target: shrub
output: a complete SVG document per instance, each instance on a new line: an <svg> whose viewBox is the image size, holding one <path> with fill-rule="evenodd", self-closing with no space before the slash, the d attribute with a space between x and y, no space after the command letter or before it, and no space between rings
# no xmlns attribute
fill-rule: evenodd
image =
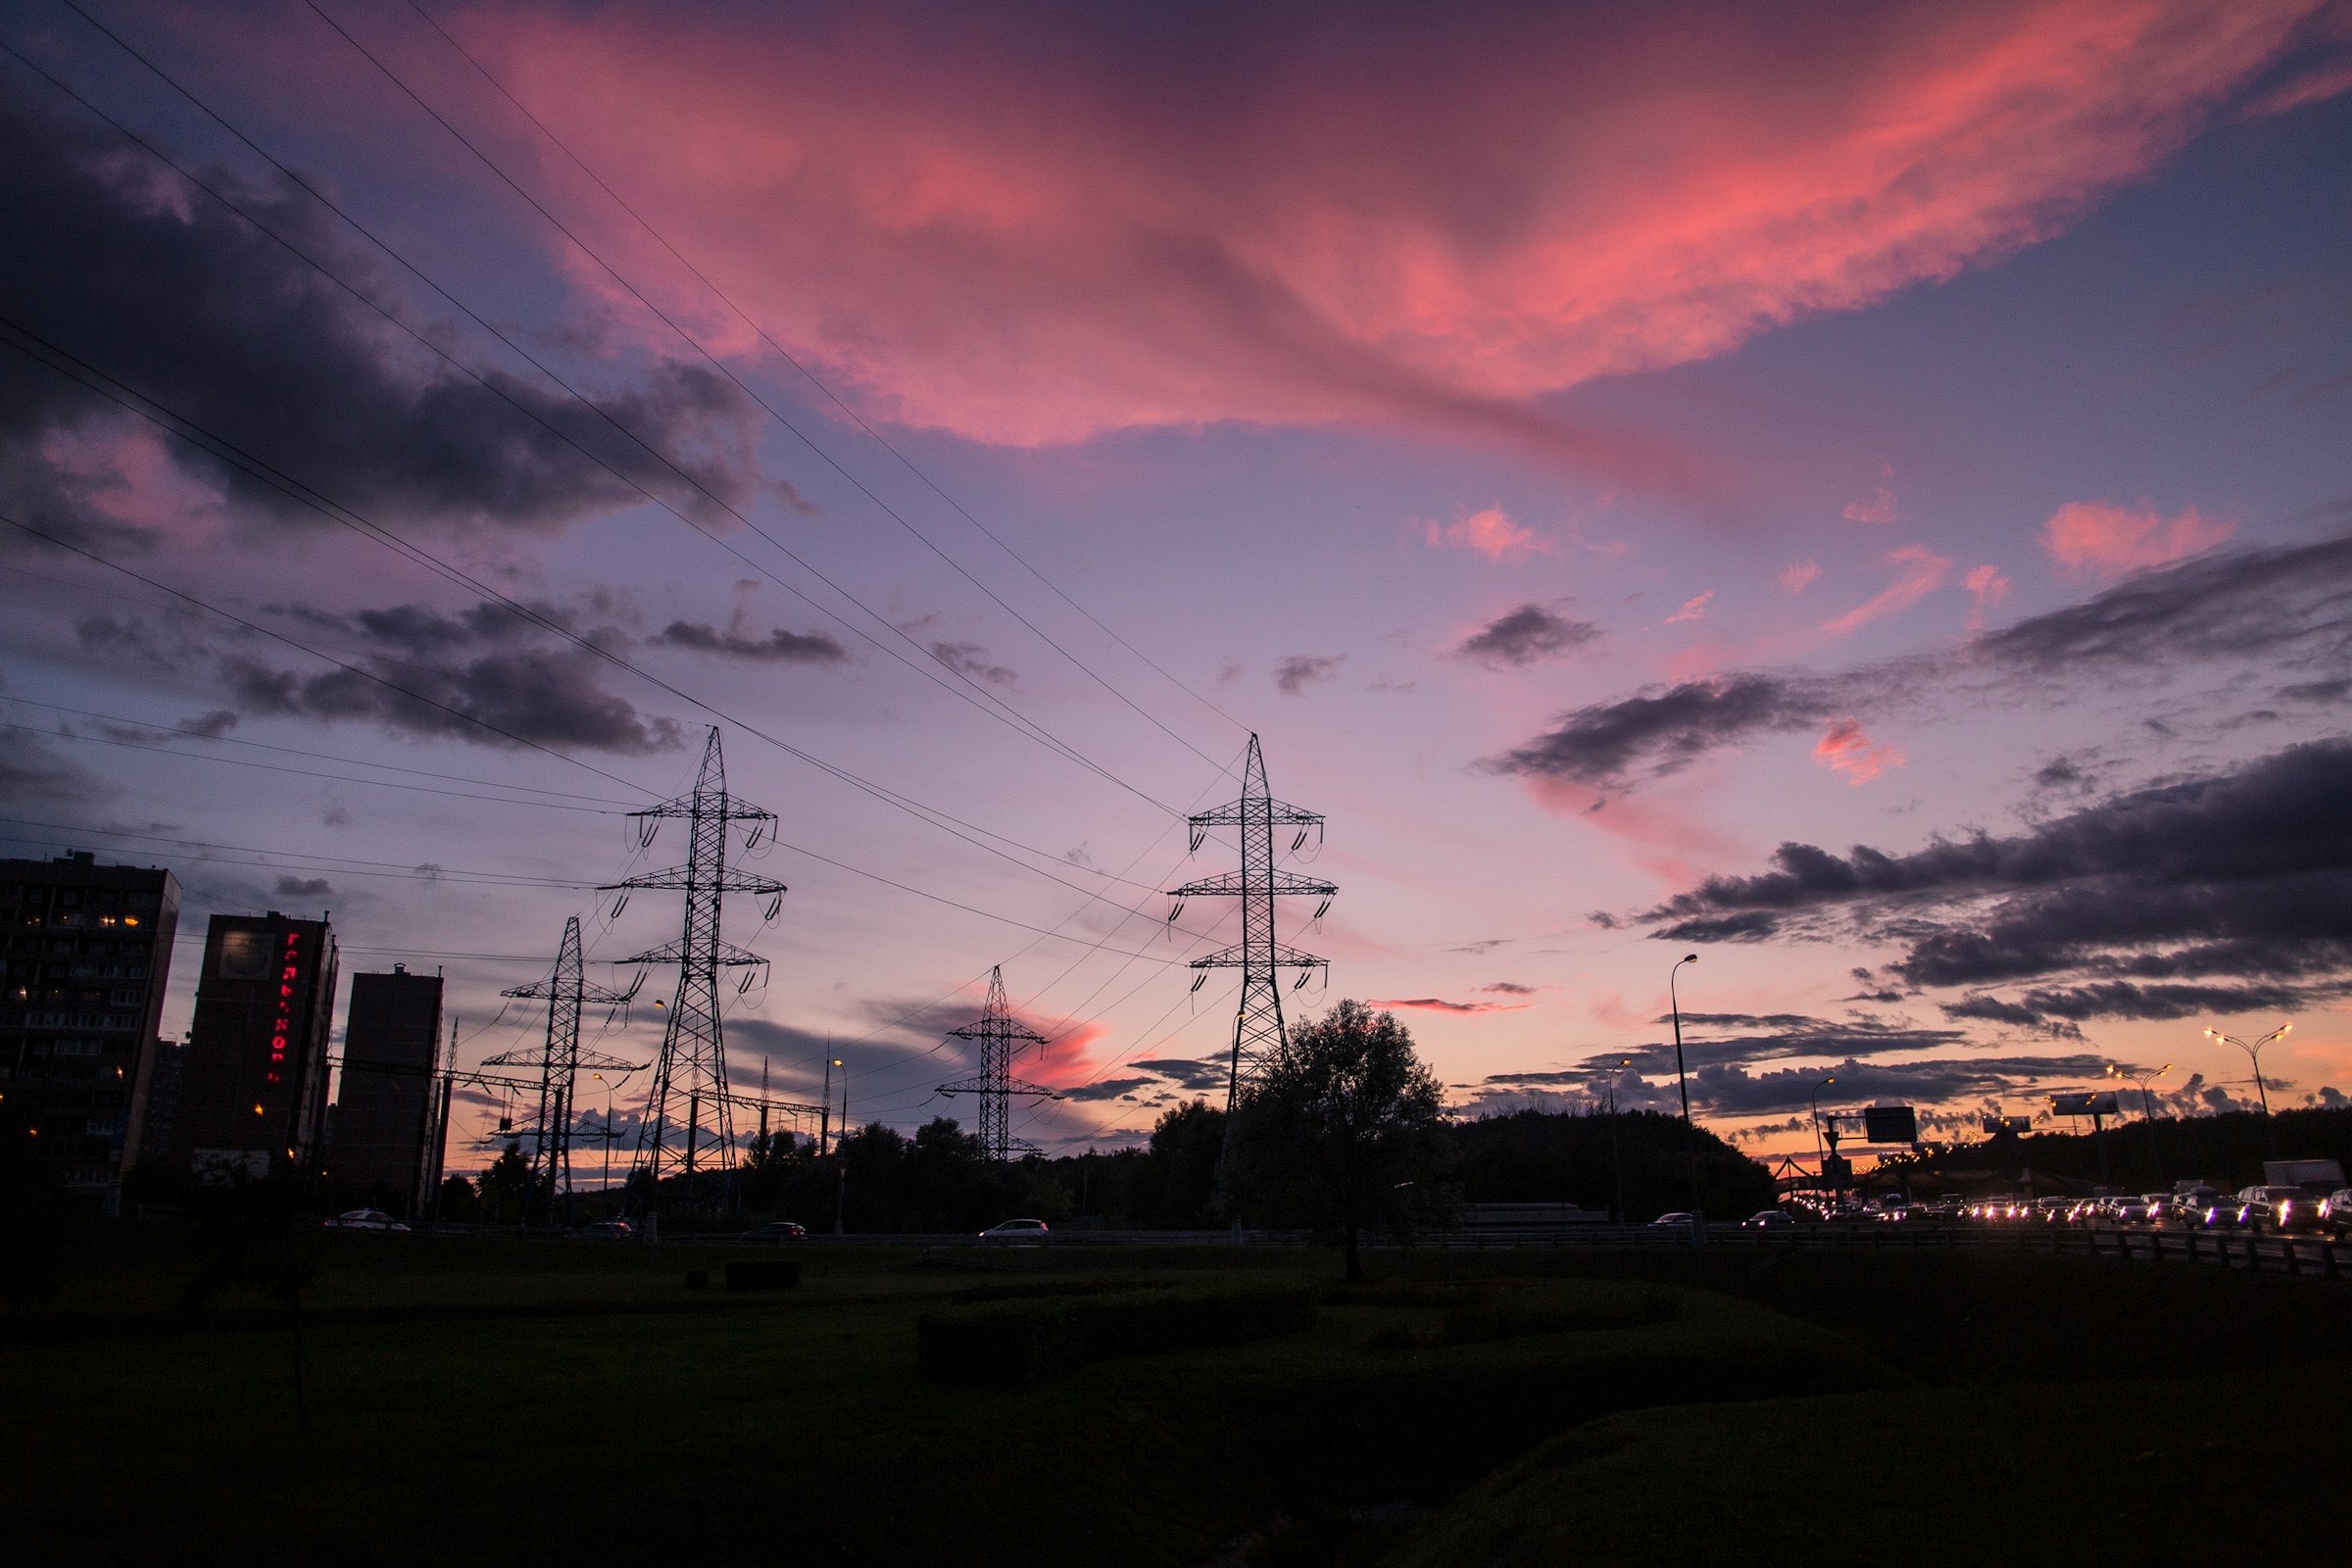
<svg viewBox="0 0 2352 1568"><path fill-rule="evenodd" d="M948 1298L952 1304L962 1305L1006 1300L1018 1300L1079 1296L1091 1296L1153 1288L1164 1288L1167 1282L1148 1279L1082 1281L1051 1281L974 1286L956 1291Z"/></svg>
<svg viewBox="0 0 2352 1568"><path fill-rule="evenodd" d="M1299 1331L1311 1325L1317 1314L1316 1293L1294 1286L1253 1285L1208 1289L1177 1289L993 1300L925 1314L917 1321L918 1362L927 1375L941 1380L999 1385L1026 1385L1092 1361L1168 1349L1243 1344Z"/></svg>
<svg viewBox="0 0 2352 1568"><path fill-rule="evenodd" d="M1452 1344L1475 1344L1554 1333L1631 1328L1670 1321L1679 1316L1680 1298L1664 1292L1578 1294L1563 1299L1553 1296L1446 1312L1444 1321L1446 1341Z"/></svg>
<svg viewBox="0 0 2352 1568"><path fill-rule="evenodd" d="M798 1258L764 1258L728 1260L724 1266L724 1285L727 1290L765 1290L797 1287L801 1280L802 1265Z"/></svg>

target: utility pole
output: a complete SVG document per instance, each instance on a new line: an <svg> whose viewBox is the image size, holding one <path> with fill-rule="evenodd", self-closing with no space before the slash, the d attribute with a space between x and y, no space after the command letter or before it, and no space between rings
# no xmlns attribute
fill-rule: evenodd
<svg viewBox="0 0 2352 1568"><path fill-rule="evenodd" d="M1705 1225L1700 1197L1695 1158L1695 1133L1690 1114L1683 1042L1675 984L1681 965L1697 961L1698 956L1694 953L1679 960L1670 969L1670 1002L1672 1009L1678 1077L1681 1094L1682 1114L1686 1131L1686 1157L1694 1239L1697 1245L1704 1245Z"/></svg>
<svg viewBox="0 0 2352 1568"><path fill-rule="evenodd" d="M1622 1171L1620 1129L1617 1104L1618 1077L1631 1060L1623 1057L1610 1076L1608 1095L1614 1200L1613 1222L1621 1225L1627 1222Z"/></svg>
<svg viewBox="0 0 2352 1568"><path fill-rule="evenodd" d="M846 1200L846 1161L840 1157L837 1145L835 1161L837 1178L837 1196L834 1233L838 1238L844 1234ZM830 1059L830 1066L842 1067L842 1086L841 1118L844 1140L848 1136L849 1077L845 1060L835 1057Z"/></svg>
<svg viewBox="0 0 2352 1568"><path fill-rule="evenodd" d="M503 992L508 998L548 1000L548 1022L543 1046L487 1057L483 1066L538 1066L541 1070L531 1181L526 1185L524 1222L527 1227L535 1201L543 1218L553 1223L559 1193L564 1201L566 1225L573 1222L574 1190L570 1159L575 1080L580 1070L641 1070L630 1064L596 1051L583 1054L579 1046L580 1014L584 1004L624 1007L636 993L586 983L579 921L577 916L568 917L551 977Z"/></svg>
<svg viewBox="0 0 2352 1568"><path fill-rule="evenodd" d="M831 1056L828 1041L828 1051L824 1071L824 1085L821 1097L820 1117L819 1157L826 1155L831 1151L830 1129L831 1107L831 1073L837 1059Z"/></svg>
<svg viewBox="0 0 2352 1568"><path fill-rule="evenodd" d="M1010 1059L1022 1043L1045 1047L1045 1039L1010 1016L999 965L992 970L983 1016L973 1023L948 1031L948 1038L975 1042L979 1051L979 1072L971 1077L940 1086L937 1092L948 1097L971 1093L979 1100L979 1134L984 1158L1002 1164L1015 1155L1039 1152L1036 1146L1009 1138L1009 1102L1015 1096L1057 1100L1061 1097L1052 1090L1011 1078Z"/></svg>
<svg viewBox="0 0 2352 1568"><path fill-rule="evenodd" d="M634 964L678 964L678 982L638 1140L633 1171L648 1177L643 1202L659 1210L663 1176L682 1177L684 1205L690 1214L698 1202L694 1179L699 1155L707 1153L723 1173L732 1174L734 1142L717 984L720 967L744 969L737 993L748 991L766 959L721 939L721 895L734 893L767 897L763 919L774 919L787 887L782 882L728 868L729 836L736 823L750 824L742 847L747 854L773 833L774 813L728 796L718 728L712 726L692 792L631 815L639 822L640 845L650 846L662 819L684 819L690 831L686 863L607 886L608 892L649 888L684 892L683 932L678 940L624 960ZM708 1139L699 1124L699 1109L706 1100L714 1111Z"/></svg>
<svg viewBox="0 0 2352 1568"><path fill-rule="evenodd" d="M1275 930L1275 898L1285 896L1314 896L1321 900L1313 918L1320 918L1338 890L1332 883L1274 868L1273 832L1278 825L1298 828L1291 849L1302 847L1309 830L1320 840L1324 817L1271 798L1259 739L1253 732L1249 742L1242 795L1237 802L1191 816L1191 849L1198 851L1211 827L1237 827L1240 831L1241 868L1180 885L1167 895L1179 901L1169 917L1172 922L1187 898L1235 896L1243 902L1243 942L1192 961L1193 969L1241 968L1243 983L1229 1056L1227 1112L1230 1118L1244 1081L1252 1077L1263 1060L1287 1043L1277 971L1288 967L1298 971L1295 988L1302 987L1313 972L1327 969L1327 960L1279 943ZM1193 982L1196 992L1207 976L1203 972Z"/></svg>

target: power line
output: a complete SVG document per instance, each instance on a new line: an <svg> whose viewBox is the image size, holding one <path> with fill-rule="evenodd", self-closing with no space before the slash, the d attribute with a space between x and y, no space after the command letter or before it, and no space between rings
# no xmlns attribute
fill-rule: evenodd
<svg viewBox="0 0 2352 1568"><path fill-rule="evenodd" d="M571 399L787 559L857 608L884 630L924 656L924 662L917 663L783 580L476 372L392 312L340 277L323 263L287 240L194 172L39 66L2 43L4 50L218 201L239 218L415 339L424 348L732 556L750 569L798 598L846 631L1008 726L1165 811L1173 809L1083 755L960 670L922 646L718 494L671 457L584 394L512 336L483 318L305 178L73 0L59 1L384 254L549 379ZM418 549L421 563L487 597L503 597ZM677 693L683 700L772 743L773 739L713 708ZM508 606L555 630L561 629L518 605ZM945 669L969 691L961 691L940 678L937 669ZM368 522L367 528L398 539Z"/></svg>
<svg viewBox="0 0 2352 1568"><path fill-rule="evenodd" d="M168 757L254 768L279 775L297 776L421 793L442 797L513 806L602 815L621 814L613 809L452 790L290 767L267 761L214 756L111 737L87 735L0 720L0 727L33 734L50 739L115 746Z"/></svg>
<svg viewBox="0 0 2352 1568"><path fill-rule="evenodd" d="M740 390L760 404L777 423L802 441L804 445L877 508L924 545L993 602L1076 667L1171 739L1207 762L1214 760L1132 700L1088 663L1078 658L995 592L815 442L807 432L742 380L679 323L656 304L511 176L484 152L405 82L395 72L313 0L305 0L309 7L416 104L585 255L609 274ZM429 16L411 0L412 8L509 102L514 104L554 144L646 230L760 337L865 430L960 514L1017 561L1021 559L951 498L869 426L781 346L761 327L682 255L550 130L523 106ZM1023 560L1021 564L1050 588L1061 593ZM1115 633L1110 633L1123 647L1138 652ZM1065 593L1060 597L1085 613ZM1089 613L1087 617L1101 627L1102 623ZM1163 668L1160 673L1174 681Z"/></svg>
<svg viewBox="0 0 2352 1568"><path fill-rule="evenodd" d="M204 740L213 744L237 746L349 764L484 786L490 788L549 795L617 807L635 803L415 768L224 735L206 735L183 728L43 702L12 693L0 700L98 721L149 729L178 737ZM199 752L173 755L202 756ZM95 737L70 736L75 739L91 739ZM354 782L379 782L355 778Z"/></svg>

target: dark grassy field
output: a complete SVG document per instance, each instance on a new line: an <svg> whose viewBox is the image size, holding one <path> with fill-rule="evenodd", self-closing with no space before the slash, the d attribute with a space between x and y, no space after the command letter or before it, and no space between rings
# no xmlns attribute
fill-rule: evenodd
<svg viewBox="0 0 2352 1568"><path fill-rule="evenodd" d="M311 1430L296 1429L289 1315L264 1299L224 1295L195 1318L173 1307L190 1269L185 1238L162 1226L117 1226L78 1235L56 1302L0 1338L0 1517L18 1547L88 1560L269 1563L483 1562L524 1554L694 1552L704 1561L1208 1563L1674 1561L1954 1561L1976 1531L1998 1562L2094 1540L2131 1561L2181 1561L2275 1515L2280 1486L2309 1500L2323 1462L2341 1467L2352 1290L2081 1259L1820 1254L1765 1265L1756 1253L1376 1254L1374 1289L1347 1297L1326 1253L1196 1249L925 1257L908 1250L805 1250L805 1283L772 1296L683 1289L688 1269L718 1270L727 1249L326 1235L303 1317ZM975 1284L1147 1281L1210 1287L1231 1276L1316 1285L1327 1302L1311 1330L1251 1345L1127 1355L1017 1390L934 1382L916 1369L914 1321ZM2305 1502L2268 1542L2292 1546L2296 1522L2341 1512Z"/></svg>

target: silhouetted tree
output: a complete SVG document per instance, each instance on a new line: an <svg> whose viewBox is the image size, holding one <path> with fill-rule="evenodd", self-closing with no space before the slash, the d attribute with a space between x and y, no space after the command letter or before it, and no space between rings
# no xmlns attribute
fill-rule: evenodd
<svg viewBox="0 0 2352 1568"><path fill-rule="evenodd" d="M1408 1194L1436 1172L1444 1138L1442 1086L1416 1056L1409 1033L1394 1015L1346 999L1324 1016L1292 1029L1287 1043L1269 1057L1238 1105L1230 1173L1243 1200L1277 1213L1297 1213L1342 1238L1348 1280L1362 1278L1358 1240L1365 1227L1397 1221L1410 1211Z"/></svg>
<svg viewBox="0 0 2352 1568"><path fill-rule="evenodd" d="M480 1178L480 1194L488 1208L490 1223L500 1223L511 1215L518 1221L525 1217L531 1179L530 1161L521 1152L518 1141L510 1141L503 1152Z"/></svg>
<svg viewBox="0 0 2352 1568"><path fill-rule="evenodd" d="M1145 1168L1136 1175L1138 1218L1152 1227L1200 1228L1216 1222L1217 1174L1224 1144L1227 1114L1198 1099L1161 1113L1150 1141Z"/></svg>

